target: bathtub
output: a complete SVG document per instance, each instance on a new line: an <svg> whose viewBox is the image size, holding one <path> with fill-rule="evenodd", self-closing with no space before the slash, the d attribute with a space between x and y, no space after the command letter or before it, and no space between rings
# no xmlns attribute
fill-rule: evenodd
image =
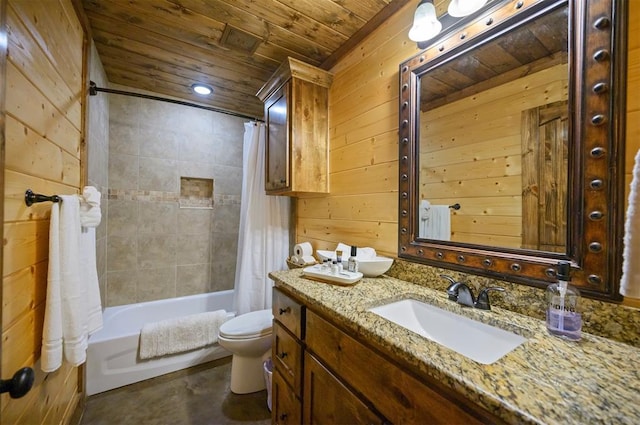
<svg viewBox="0 0 640 425"><path fill-rule="evenodd" d="M217 344L188 352L151 359L143 360L138 359L139 333L144 324L181 316L222 309L228 311L229 317L233 317L233 289L218 292L105 308L103 316L104 328L90 336L88 343L86 370L86 391L88 396L210 361L232 355Z"/></svg>

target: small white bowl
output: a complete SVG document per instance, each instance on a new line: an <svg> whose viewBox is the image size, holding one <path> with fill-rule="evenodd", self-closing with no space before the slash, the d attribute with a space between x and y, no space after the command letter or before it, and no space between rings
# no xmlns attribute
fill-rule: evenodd
<svg viewBox="0 0 640 425"><path fill-rule="evenodd" d="M366 259L358 260L358 271L363 273L364 277L374 277L379 276L387 272L393 263L393 259L386 257L378 256L371 259Z"/></svg>

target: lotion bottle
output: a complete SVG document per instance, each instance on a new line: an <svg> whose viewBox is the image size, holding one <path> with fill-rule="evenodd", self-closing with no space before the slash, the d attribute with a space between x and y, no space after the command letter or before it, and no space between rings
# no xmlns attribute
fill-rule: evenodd
<svg viewBox="0 0 640 425"><path fill-rule="evenodd" d="M568 340L576 341L581 338L582 319L580 309L580 293L575 287L569 284L570 278L570 262L562 261L558 263L557 277L559 282L551 284L547 287L546 296L547 305L546 316L546 325L549 333L555 336Z"/></svg>
<svg viewBox="0 0 640 425"><path fill-rule="evenodd" d="M330 269L331 273L335 275L336 274L338 274L338 271L337 260L333 260L331 264Z"/></svg>
<svg viewBox="0 0 640 425"><path fill-rule="evenodd" d="M351 272L358 272L357 252L357 247L355 246L351 246L351 251L350 256L348 260L348 271Z"/></svg>

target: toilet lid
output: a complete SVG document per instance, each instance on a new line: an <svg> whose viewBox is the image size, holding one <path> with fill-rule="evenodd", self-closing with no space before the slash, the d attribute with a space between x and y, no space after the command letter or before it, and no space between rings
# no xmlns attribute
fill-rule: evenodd
<svg viewBox="0 0 640 425"><path fill-rule="evenodd" d="M266 309L252 312L240 315L226 322L220 326L219 335L225 338L231 339L250 338L267 335L272 333L272 323L273 317L271 309Z"/></svg>

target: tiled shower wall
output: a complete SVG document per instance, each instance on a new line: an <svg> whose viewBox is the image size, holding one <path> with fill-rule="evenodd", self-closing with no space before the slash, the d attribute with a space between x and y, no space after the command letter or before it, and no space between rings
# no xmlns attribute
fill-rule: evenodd
<svg viewBox="0 0 640 425"><path fill-rule="evenodd" d="M245 119L196 108L147 99L111 94L109 116L109 203L107 233L107 285L105 306L110 306L168 298L233 288L234 284L242 179L242 145ZM180 208L180 177L213 179L213 208ZM110 86L121 90L134 91L126 87Z"/></svg>

